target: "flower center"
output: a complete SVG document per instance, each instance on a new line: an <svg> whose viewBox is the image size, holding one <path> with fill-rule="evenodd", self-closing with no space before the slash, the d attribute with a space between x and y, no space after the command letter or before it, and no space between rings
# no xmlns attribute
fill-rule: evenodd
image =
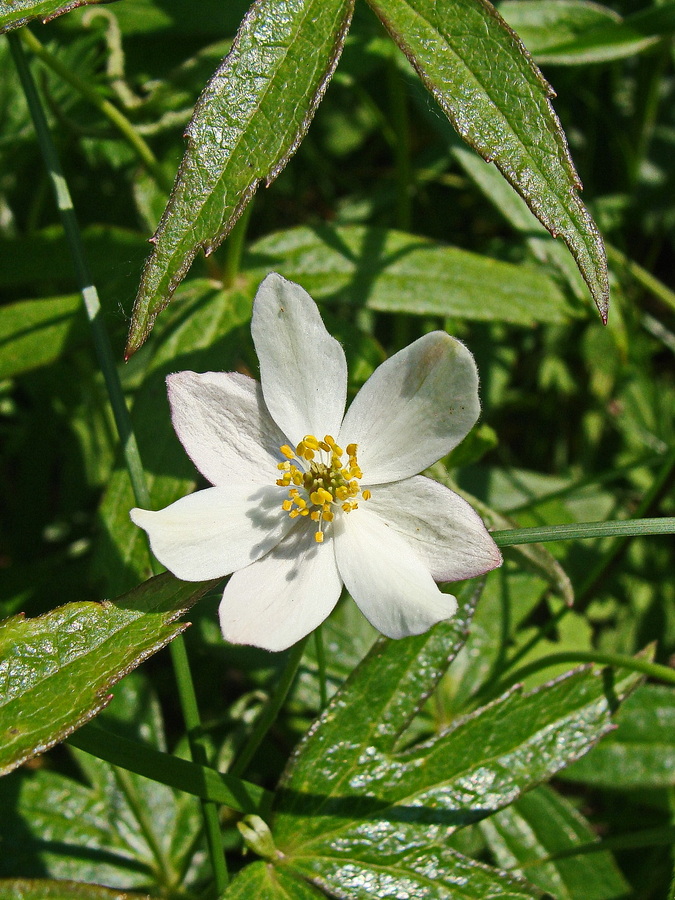
<svg viewBox="0 0 675 900"><path fill-rule="evenodd" d="M361 491L359 481L363 476L357 460L357 444L351 443L343 450L329 434L319 441L314 435L306 435L294 450L288 445L282 445L279 450L287 458L276 467L284 474L275 482L280 486L289 488L288 497L282 502L282 508L291 518L308 517L318 525L314 535L317 544L324 541L324 523L330 523L338 511L348 513L358 508L358 499L368 500L371 496L370 490Z"/></svg>

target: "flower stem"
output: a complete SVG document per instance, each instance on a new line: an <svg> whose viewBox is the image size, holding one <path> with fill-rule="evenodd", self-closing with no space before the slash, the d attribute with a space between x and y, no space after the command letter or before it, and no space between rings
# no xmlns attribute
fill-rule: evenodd
<svg viewBox="0 0 675 900"><path fill-rule="evenodd" d="M139 451L104 321L97 291L90 274L70 192L51 137L41 101L35 86L20 40L16 34L8 34L8 41L31 114L54 193L90 326L97 359L103 375L136 501L141 506L150 506L150 500ZM171 651L192 753L203 759L203 749L195 740L195 730L199 723L194 688L187 660L183 638L180 634L171 644ZM216 805L202 801L205 825L217 887L220 894L227 884L227 874Z"/></svg>
<svg viewBox="0 0 675 900"><path fill-rule="evenodd" d="M240 271L243 251L248 225L252 211L255 198L251 198L232 230L225 241L225 256L222 274L222 281L225 288L232 287Z"/></svg>
<svg viewBox="0 0 675 900"><path fill-rule="evenodd" d="M582 663L586 662L626 669L642 673L649 677L671 684L675 685L675 669L638 657L633 657L619 654L596 651L563 651L550 654L534 661L522 667L492 687L488 696L497 696L513 685L522 681L529 676L543 669L563 663Z"/></svg>
<svg viewBox="0 0 675 900"><path fill-rule="evenodd" d="M298 670L308 638L306 637L293 646L290 651L283 671L276 688L259 717L247 742L230 769L230 774L241 778L269 729L274 722L286 697Z"/></svg>
<svg viewBox="0 0 675 900"><path fill-rule="evenodd" d="M69 84L101 112L122 135L133 148L155 180L159 187L168 194L171 190L172 184L149 146L126 116L111 103L100 95L98 91L52 54L28 28L24 27L19 33L25 45L47 66Z"/></svg>
<svg viewBox="0 0 675 900"><path fill-rule="evenodd" d="M317 663L317 672L319 684L320 702L320 708L324 709L327 704L328 699L327 694L326 669L325 653L323 637L323 628L320 624L314 632L315 648Z"/></svg>
<svg viewBox="0 0 675 900"><path fill-rule="evenodd" d="M498 546L503 547L519 544L548 542L553 541L579 539L588 539L604 537L624 537L675 533L675 517L658 517L609 522L597 522L565 524L514 529L493 532L492 536Z"/></svg>

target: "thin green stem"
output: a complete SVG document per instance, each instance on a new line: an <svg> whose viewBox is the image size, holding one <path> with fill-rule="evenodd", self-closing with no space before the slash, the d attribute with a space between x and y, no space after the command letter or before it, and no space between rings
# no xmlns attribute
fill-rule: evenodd
<svg viewBox="0 0 675 900"><path fill-rule="evenodd" d="M139 506L150 507L150 499L139 451L104 321L97 291L90 274L70 192L51 137L41 101L37 91L19 37L9 33L8 38L11 50L33 120L41 149L50 178L69 249L73 259L78 283L89 322L97 359L103 375L136 501ZM199 745L194 745L196 706L188 700L194 692L182 636L178 636L171 645L181 701L188 703L183 708L192 752L200 753ZM203 801L202 806L216 882L220 893L227 886L227 880L223 848L216 807L212 804Z"/></svg>
<svg viewBox="0 0 675 900"><path fill-rule="evenodd" d="M327 694L326 665L322 626L321 625L314 631L315 648L317 663L317 673L319 682L320 702L321 709L326 707L328 699Z"/></svg>
<svg viewBox="0 0 675 900"><path fill-rule="evenodd" d="M411 194L412 180L410 156L410 142L409 119L406 93L403 88L403 77L393 58L387 67L391 115L396 140L393 147L396 179L396 223L398 228L404 231L410 231L412 215L412 201Z"/></svg>
<svg viewBox="0 0 675 900"><path fill-rule="evenodd" d="M508 678L499 682L491 688L489 696L497 696L513 685L542 670L563 663L582 663L586 662L626 669L642 673L649 677L675 685L675 669L649 661L645 659L618 654L595 651L565 651L551 654L534 661L513 672Z"/></svg>
<svg viewBox="0 0 675 900"><path fill-rule="evenodd" d="M118 785L135 817L140 827L141 832L155 861L153 868L154 875L161 884L169 888L173 887L174 874L170 859L163 852L153 828L149 812L141 802L130 778L128 771L122 768L113 766L113 773Z"/></svg>
<svg viewBox="0 0 675 900"><path fill-rule="evenodd" d="M603 852L654 846L671 846L675 840L675 826L663 826L627 834L608 837L583 844L579 844L551 854L542 858L525 862L519 862L511 867L520 870L542 865L562 859Z"/></svg>
<svg viewBox="0 0 675 900"><path fill-rule="evenodd" d="M675 312L675 293L658 279L637 263L628 257L616 247L606 244L608 260L625 269L628 274L646 290Z"/></svg>
<svg viewBox="0 0 675 900"><path fill-rule="evenodd" d="M254 197L248 203L225 242L225 256L222 274L222 280L224 287L228 288L233 285L241 269L241 262L247 230L254 203Z"/></svg>
<svg viewBox="0 0 675 900"><path fill-rule="evenodd" d="M122 135L133 148L160 187L167 193L171 192L172 184L149 146L136 130L131 122L111 103L100 95L98 91L46 49L40 41L28 28L24 27L19 34L25 45L47 66L69 84L101 112Z"/></svg>
<svg viewBox="0 0 675 900"><path fill-rule="evenodd" d="M268 731L276 719L295 677L303 655L308 638L305 638L291 648L285 666L275 690L255 723L253 730L246 744L231 767L230 772L233 776L241 777L244 773Z"/></svg>
<svg viewBox="0 0 675 900"><path fill-rule="evenodd" d="M503 547L521 544L580 539L591 539L605 537L626 537L675 533L675 517L658 517L609 522L595 522L566 524L505 530L493 532L492 536L498 546Z"/></svg>
<svg viewBox="0 0 675 900"><path fill-rule="evenodd" d="M235 777L158 750L148 745L112 732L91 721L73 733L68 739L68 743L96 757L112 764L189 794L227 806L232 809L247 814L258 813L262 807L270 802L272 795L260 787Z"/></svg>

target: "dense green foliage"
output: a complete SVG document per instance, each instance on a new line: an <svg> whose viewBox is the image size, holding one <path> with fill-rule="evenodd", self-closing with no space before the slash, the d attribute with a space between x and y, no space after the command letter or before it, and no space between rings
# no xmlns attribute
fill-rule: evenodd
<svg viewBox="0 0 675 900"><path fill-rule="evenodd" d="M557 98L500 14L482 0L263 0L130 0L72 10L44 26L39 20L62 10L61 0L0 0L0 227L0 505L0 772L0 900L105 900L124 897L207 898L534 898L590 900L673 898L675 715L670 664L675 655L675 587L672 533L605 536L538 544L508 541L509 530L541 527L675 516L675 295L671 289L675 208L674 3L597 5L575 0L506 0L497 6L556 89ZM478 426L430 475L465 495L503 540L505 564L484 579L455 587L460 613L420 637L380 641L346 596L315 639L282 655L224 644L217 625L218 588L156 576L143 534L128 518L144 491L159 509L198 486L198 476L172 430L164 377L182 369L258 372L248 324L255 289L270 270L298 282L319 302L326 326L346 348L352 396L380 362L427 331L442 328L466 342L479 364L483 412ZM74 262L67 199L59 180L61 222L34 117L41 102L78 218L83 252ZM109 383L116 371L131 414L133 439ZM28 60L41 100L28 99L19 74ZM185 644L203 724L190 712ZM231 878L213 866L221 834ZM182 630L186 611L193 626L167 650L153 656Z"/></svg>

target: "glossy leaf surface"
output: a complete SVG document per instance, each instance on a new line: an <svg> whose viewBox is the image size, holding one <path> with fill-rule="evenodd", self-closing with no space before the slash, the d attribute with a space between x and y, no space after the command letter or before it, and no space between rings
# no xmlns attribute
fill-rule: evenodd
<svg viewBox="0 0 675 900"><path fill-rule="evenodd" d="M79 7L105 2L104 0L55 0L0 0L0 34L4 33L27 24L33 19L39 17L45 22Z"/></svg>
<svg viewBox="0 0 675 900"><path fill-rule="evenodd" d="M128 356L144 342L157 314L166 306L200 248L210 254L228 233L263 179L269 185L280 173L304 136L339 58L351 17L354 0L294 0L281 4L272 0L256 0L242 23L231 50L206 87L187 130L188 146L170 199L152 242L156 245L144 269L132 319L127 352Z"/></svg>
<svg viewBox="0 0 675 900"><path fill-rule="evenodd" d="M576 260L603 319L607 316L609 290L604 246L593 221L578 196L580 184L568 152L566 141L550 102L552 91L518 39L486 0L449 0L440 4L430 0L368 0L372 8L392 35L463 139L499 169L550 233L562 237Z"/></svg>
<svg viewBox="0 0 675 900"><path fill-rule="evenodd" d="M562 293L554 281L536 269L511 264L393 230L355 226L333 227L324 226L319 228L296 228L265 237L251 247L248 262L263 274L271 269L302 285L315 298L338 296L358 306L380 311L457 317L472 320L504 321L528 326L538 322L563 322L571 311Z"/></svg>
<svg viewBox="0 0 675 900"><path fill-rule="evenodd" d="M164 646L187 626L175 622L211 585L182 583L167 573L150 580L114 601L69 603L35 619L14 616L0 624L0 775L8 772L29 758L48 749L103 709L110 700L109 689L121 677Z"/></svg>

